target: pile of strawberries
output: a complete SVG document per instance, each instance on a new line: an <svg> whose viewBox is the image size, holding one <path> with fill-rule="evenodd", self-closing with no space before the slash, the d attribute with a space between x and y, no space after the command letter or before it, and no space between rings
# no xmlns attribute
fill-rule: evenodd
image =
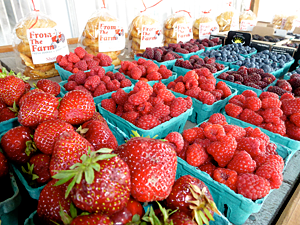
<svg viewBox="0 0 300 225"><path fill-rule="evenodd" d="M209 69L211 73L215 73L224 69L225 69L225 66L222 64L216 63L214 58L205 57L204 59L201 58L197 55L192 55L189 60L176 60L175 65L176 66L181 67L187 69L192 69L207 68Z"/></svg>
<svg viewBox="0 0 300 225"><path fill-rule="evenodd" d="M118 89L131 86L132 84L130 80L125 78L123 74L119 72L114 73L110 71L106 73L104 69L100 66L95 66L97 67L92 68L90 72L79 71L68 78L68 82L64 86L65 90L68 91L77 90L81 90L89 92L94 97L96 97L113 91L117 91Z"/></svg>
<svg viewBox="0 0 300 225"><path fill-rule="evenodd" d="M216 83L216 80L211 72L206 68L192 70L186 73L185 76L180 76L174 81L169 83L167 87L171 90L194 98L199 100L204 104L211 105L220 100L226 98L232 94L231 90L225 82L220 82Z"/></svg>
<svg viewBox="0 0 300 225"><path fill-rule="evenodd" d="M300 74L294 74L292 75L291 76L289 80L287 80L281 79L276 82L275 86L270 86L268 89L269 92L273 92L281 96L285 93L292 93L296 96L300 96Z"/></svg>
<svg viewBox="0 0 300 225"><path fill-rule="evenodd" d="M239 71L228 71L221 74L216 78L225 80L239 84L241 84L254 88L261 90L265 88L270 84L276 79L275 76L269 73L265 73L262 69L252 68L246 68L245 66L241 66L238 70Z"/></svg>
<svg viewBox="0 0 300 225"><path fill-rule="evenodd" d="M271 189L279 189L283 179L282 173L284 166L284 161L276 152L277 146L269 141L269 137L258 128L253 129L252 127L244 128L234 125L227 124L226 119L223 114L217 113L211 116L208 121L203 123L198 127L193 128L186 130L182 133L182 138L179 133L175 139L175 134L170 134L165 138L173 143L178 156L187 161L190 165L194 166L207 173L215 180L226 185L237 193L241 194L245 197L254 200L262 198L268 194Z"/></svg>
<svg viewBox="0 0 300 225"><path fill-rule="evenodd" d="M263 92L258 98L255 92L247 90L240 95L235 96L229 100L229 105L228 103L225 107L226 114L230 116L252 124L268 130L274 133L276 133L296 140L300 140L300 118L299 114L300 106L300 100L296 98L290 93L284 93L279 100L279 95L272 92Z"/></svg>
<svg viewBox="0 0 300 225"><path fill-rule="evenodd" d="M111 66L112 60L110 57L102 53L98 53L97 56L95 56L86 52L86 50L81 47L76 47L73 54L73 52L68 53L70 54L64 56L60 55L57 56L56 60L59 65L59 66L68 71L73 73L77 73L79 71L84 71L92 69L94 67L99 66L108 67L106 66Z"/></svg>
<svg viewBox="0 0 300 225"><path fill-rule="evenodd" d="M127 61L122 61L121 63L121 67L119 70L119 72L124 74L135 80L141 80L146 82L151 81L155 81L165 79L167 79L172 76L172 71L168 69L165 65L161 65L159 68L153 61L149 60L146 60L142 58L139 58L138 61L131 61L133 62Z"/></svg>
<svg viewBox="0 0 300 225"><path fill-rule="evenodd" d="M174 94L170 91L167 88L162 82L156 83L152 87L147 83L143 81L139 81L139 82L135 84L133 90L127 93L122 89L116 90L118 91L112 94L111 98L102 100L101 105L106 110L119 116L128 121L134 125L140 128L147 130L151 129L169 120L182 114L192 106L192 100L189 96L186 99L182 98L175 98Z"/></svg>

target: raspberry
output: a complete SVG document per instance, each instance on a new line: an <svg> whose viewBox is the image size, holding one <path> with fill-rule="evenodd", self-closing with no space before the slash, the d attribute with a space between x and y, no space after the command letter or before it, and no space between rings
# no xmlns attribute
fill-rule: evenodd
<svg viewBox="0 0 300 225"><path fill-rule="evenodd" d="M184 140L190 143L193 143L196 139L198 135L197 129L195 129L191 128L193 129L188 129L183 131L182 135Z"/></svg>
<svg viewBox="0 0 300 225"><path fill-rule="evenodd" d="M248 97L247 99L246 97L245 106L245 107L249 109L254 111L258 111L261 107L262 105L262 101L257 97Z"/></svg>
<svg viewBox="0 0 300 225"><path fill-rule="evenodd" d="M162 60L162 56L161 52L157 51L155 51L154 54L154 60L158 61L156 62L161 62Z"/></svg>
<svg viewBox="0 0 300 225"><path fill-rule="evenodd" d="M273 143L269 143L266 147L266 151L265 155L268 155L266 156L271 155L276 155L278 154L276 150L277 150L277 145Z"/></svg>
<svg viewBox="0 0 300 225"><path fill-rule="evenodd" d="M232 97L229 101L230 103L231 101L236 99L237 100L241 103L243 104L241 105L244 105L246 100L246 97L245 96L240 94L241 95L236 95Z"/></svg>
<svg viewBox="0 0 300 225"><path fill-rule="evenodd" d="M178 47L175 49L175 52L178 52L183 54L187 54L190 52L188 50Z"/></svg>
<svg viewBox="0 0 300 225"><path fill-rule="evenodd" d="M269 136L262 132L259 128L255 128L249 136L250 137L258 138L259 139L264 141L266 147L270 142L270 140Z"/></svg>
<svg viewBox="0 0 300 225"><path fill-rule="evenodd" d="M277 189L281 186L283 179L282 173L279 171L273 168L270 164L266 163L264 164L258 168L255 174L259 176L264 178L269 181L272 190L273 189Z"/></svg>
<svg viewBox="0 0 300 225"><path fill-rule="evenodd" d="M161 75L163 79L167 79L172 76L172 71L167 69L159 69L158 71Z"/></svg>
<svg viewBox="0 0 300 225"><path fill-rule="evenodd" d="M228 75L229 74L225 72L221 74L216 78L221 79L226 80L226 79Z"/></svg>
<svg viewBox="0 0 300 225"><path fill-rule="evenodd" d="M82 59L86 61L86 62L94 60L93 59L93 55L87 54L85 54L85 55Z"/></svg>
<svg viewBox="0 0 300 225"><path fill-rule="evenodd" d="M283 115L283 111L279 108L268 108L261 112L261 114L264 118L268 118L276 116L277 117L281 117Z"/></svg>
<svg viewBox="0 0 300 225"><path fill-rule="evenodd" d="M122 114L122 118L135 125L136 125L136 122L139 116L139 113L132 111L128 112L126 112Z"/></svg>
<svg viewBox="0 0 300 225"><path fill-rule="evenodd" d="M263 117L258 114L255 112L249 109L244 109L242 113L240 115L239 119L243 121L257 126L258 125L260 125L263 121Z"/></svg>
<svg viewBox="0 0 300 225"><path fill-rule="evenodd" d="M75 78L74 79L75 81L78 85L83 84L84 84L86 79L86 75L83 71L79 71L79 72L75 74Z"/></svg>
<svg viewBox="0 0 300 225"><path fill-rule="evenodd" d="M197 167L201 165L207 160L208 156L204 148L197 144L193 144L189 146L186 152L186 161L191 165Z"/></svg>
<svg viewBox="0 0 300 225"><path fill-rule="evenodd" d="M247 152L253 157L260 155L265 153L265 149L261 149L260 146L261 144L260 139L252 137L243 137L237 141L237 150L240 151L245 151Z"/></svg>
<svg viewBox="0 0 300 225"><path fill-rule="evenodd" d="M272 92L277 94L277 95L281 96L285 93L286 93L288 92L284 90L277 86L270 86L267 90L269 91L267 92Z"/></svg>
<svg viewBox="0 0 300 225"><path fill-rule="evenodd" d="M112 80L112 81L107 83L106 85L108 90L111 91L117 91L120 87L120 82L116 80Z"/></svg>
<svg viewBox="0 0 300 225"><path fill-rule="evenodd" d="M135 67L131 69L131 78L138 80L142 75L142 70L137 67Z"/></svg>
<svg viewBox="0 0 300 225"><path fill-rule="evenodd" d="M153 86L153 90L157 95L159 91L161 89L166 89L166 86L161 82L157 82L159 83L155 83Z"/></svg>
<svg viewBox="0 0 300 225"><path fill-rule="evenodd" d="M163 117L160 119L161 123L163 123L168 121L173 118L170 116L165 116L167 117Z"/></svg>
<svg viewBox="0 0 300 225"><path fill-rule="evenodd" d="M75 81L75 74L72 74L72 75L68 77L68 81Z"/></svg>
<svg viewBox="0 0 300 225"><path fill-rule="evenodd" d="M287 131L286 127L283 121L281 120L279 120L277 124L269 123L265 124L264 130L265 129L266 129L274 133L277 133L281 135L285 135Z"/></svg>
<svg viewBox="0 0 300 225"><path fill-rule="evenodd" d="M293 114L296 113L300 112L300 98L297 98L293 99L289 99L282 101L282 106L281 108L284 113L284 114L288 116Z"/></svg>
<svg viewBox="0 0 300 225"><path fill-rule="evenodd" d="M208 174L212 177L213 177L214 170L216 169L216 165L215 167L211 162L207 162L205 163L200 166L199 167L200 170L207 173Z"/></svg>
<svg viewBox="0 0 300 225"><path fill-rule="evenodd" d="M116 92L112 93L111 98L112 96L112 98L116 103L116 104L120 105L124 105L126 102L128 98L128 94L122 89L118 89Z"/></svg>
<svg viewBox="0 0 300 225"><path fill-rule="evenodd" d="M125 79L125 77L122 73L118 72L117 71L114 75L116 80L118 80L120 82Z"/></svg>
<svg viewBox="0 0 300 225"><path fill-rule="evenodd" d="M229 162L232 158L236 149L237 145L235 138L234 138L230 136L225 136L225 137L218 141L212 142L206 149L209 154L213 156L214 160L217 162L220 167L225 167Z"/></svg>
<svg viewBox="0 0 300 225"><path fill-rule="evenodd" d="M137 65L142 65L143 63L147 61L148 60L142 59L144 58L139 58L137 62L139 64Z"/></svg>
<svg viewBox="0 0 300 225"><path fill-rule="evenodd" d="M111 77L109 78L112 80L116 79L115 78L114 73L111 71L107 71L109 72L105 73L105 76Z"/></svg>
<svg viewBox="0 0 300 225"><path fill-rule="evenodd" d="M151 72L148 74L146 78L150 81L159 80L163 79L162 78L161 74L157 72L153 72L155 71Z"/></svg>
<svg viewBox="0 0 300 225"><path fill-rule="evenodd" d="M158 97L153 97L151 96L148 101L153 105L151 106L154 106L159 103L164 103L163 99L162 99Z"/></svg>
<svg viewBox="0 0 300 225"><path fill-rule="evenodd" d="M266 159L265 165L266 164L271 165L274 169L280 172L282 172L284 168L284 162L283 158L279 155L268 155Z"/></svg>
<svg viewBox="0 0 300 225"><path fill-rule="evenodd" d="M147 101L149 98L150 97L148 92L147 91L142 89L138 92L132 95L128 98L128 102L134 105L139 105Z"/></svg>
<svg viewBox="0 0 300 225"><path fill-rule="evenodd" d="M149 130L161 124L161 123L155 116L148 114L150 115L144 115L137 120L136 126L140 128L145 130Z"/></svg>
<svg viewBox="0 0 300 225"><path fill-rule="evenodd" d="M198 87L198 81L196 79L192 78L191 78L187 80L185 84L186 89L188 90L192 88Z"/></svg>
<svg viewBox="0 0 300 225"><path fill-rule="evenodd" d="M288 99L294 99L295 98L293 94L289 93L285 93L281 96L280 100L282 101Z"/></svg>
<svg viewBox="0 0 300 225"><path fill-rule="evenodd" d="M230 116L236 118L243 112L243 108L237 105L230 103L226 105L225 106L225 111L229 117Z"/></svg>
<svg viewBox="0 0 300 225"><path fill-rule="evenodd" d="M213 124L206 126L204 129L204 133L205 137L212 141L214 141L221 140L225 135L225 131L222 125L218 124Z"/></svg>
<svg viewBox="0 0 300 225"><path fill-rule="evenodd" d="M178 154L180 152L183 150L184 142L183 138L181 134L177 132L172 132L168 134L165 138Z"/></svg>
<svg viewBox="0 0 300 225"><path fill-rule="evenodd" d="M290 83L288 81L284 80L280 79L282 80L277 80L276 86L277 86L284 90L288 92L291 92L292 91L292 87Z"/></svg>
<svg viewBox="0 0 300 225"><path fill-rule="evenodd" d="M223 95L222 97L223 99L226 98L232 94L231 90L230 89L225 82L221 81L219 81L216 86L216 89L219 89L223 91Z"/></svg>
<svg viewBox="0 0 300 225"><path fill-rule="evenodd" d="M86 55L86 53L85 49L84 49L81 47L76 47L74 51L77 56L81 59Z"/></svg>
<svg viewBox="0 0 300 225"><path fill-rule="evenodd" d="M180 82L179 82L177 83L176 84L174 90L176 92L183 94L185 94L185 89L186 91L184 83Z"/></svg>
<svg viewBox="0 0 300 225"><path fill-rule="evenodd" d="M95 97L102 95L106 93L108 93L108 91L104 83L100 83L95 90L93 94L94 98Z"/></svg>
<svg viewBox="0 0 300 225"><path fill-rule="evenodd" d="M68 61L74 63L76 63L80 61L80 58L74 53L70 52L69 56L68 57Z"/></svg>
<svg viewBox="0 0 300 225"><path fill-rule="evenodd" d="M223 93L223 91L221 90L213 90L211 93L215 96L216 100L217 101L221 100Z"/></svg>
<svg viewBox="0 0 300 225"><path fill-rule="evenodd" d="M189 109L192 107L193 103L192 99L190 99L192 98L188 96L185 100L186 100L186 104L188 110Z"/></svg>
<svg viewBox="0 0 300 225"><path fill-rule="evenodd" d="M101 82L100 78L97 76L89 76L86 80L84 84L84 87L88 89L88 90L92 92L96 90L97 87Z"/></svg>
<svg viewBox="0 0 300 225"><path fill-rule="evenodd" d="M77 85L78 84L74 81L68 81L67 83L62 86L64 87L66 91L70 91L74 90Z"/></svg>
<svg viewBox="0 0 300 225"><path fill-rule="evenodd" d="M240 151L234 155L232 160L231 160L227 166L228 169L234 170L238 173L252 173L256 168L256 163L251 157L249 153L245 151Z"/></svg>
<svg viewBox="0 0 300 225"><path fill-rule="evenodd" d="M141 115L145 115L150 113L153 107L152 107L151 103L147 102L145 102L137 106L137 110L140 114Z"/></svg>
<svg viewBox="0 0 300 225"><path fill-rule="evenodd" d="M100 61L100 66L106 66L104 67L109 66L110 66L112 62L112 60L109 56L102 53L98 53L97 56L98 59L99 57Z"/></svg>
<svg viewBox="0 0 300 225"><path fill-rule="evenodd" d="M257 95L254 91L250 90L247 90L243 92L242 95L246 97L246 98L251 97L257 97Z"/></svg>
<svg viewBox="0 0 300 225"><path fill-rule="evenodd" d="M181 62L181 67L188 69L193 69L193 67L191 63L187 60Z"/></svg>
<svg viewBox="0 0 300 225"><path fill-rule="evenodd" d="M159 103L155 105L150 113L151 114L159 119L163 117L165 117L169 115L170 113L170 107L162 103Z"/></svg>
<svg viewBox="0 0 300 225"><path fill-rule="evenodd" d="M95 67L99 65L99 62L95 61L88 61L87 63L88 69L93 69L91 68Z"/></svg>
<svg viewBox="0 0 300 225"><path fill-rule="evenodd" d="M204 64L206 65L202 65L209 69L209 70L211 73L215 73L219 70L216 69L216 67L213 67L215 66L208 64Z"/></svg>
<svg viewBox="0 0 300 225"><path fill-rule="evenodd" d="M126 87L130 87L132 84L130 80L129 79L125 79L120 82L120 87L122 88Z"/></svg>
<svg viewBox="0 0 300 225"><path fill-rule="evenodd" d="M74 71L73 70L73 63L69 62L68 64L64 69L70 72Z"/></svg>
<svg viewBox="0 0 300 225"><path fill-rule="evenodd" d="M179 98L175 98L171 103L170 110L170 116L172 117L176 117L180 115L186 111L187 109L187 104L184 98L180 97Z"/></svg>
<svg viewBox="0 0 300 225"><path fill-rule="evenodd" d="M290 117L290 121L296 125L296 126L300 127L300 113L294 113L296 114L292 114Z"/></svg>
<svg viewBox="0 0 300 225"><path fill-rule="evenodd" d="M223 127L225 131L226 135L227 137L227 135L231 135L233 137L237 140L245 136L246 135L246 131L241 127L234 125L224 125Z"/></svg>
<svg viewBox="0 0 300 225"><path fill-rule="evenodd" d="M269 193L271 188L270 183L266 179L256 175L252 174L243 174L238 176L237 183L237 192L245 197L250 199L252 200L256 200L264 197Z"/></svg>
<svg viewBox="0 0 300 225"><path fill-rule="evenodd" d="M174 94L170 91L166 89L160 89L158 92L157 96L164 100L165 102L169 102L173 100L174 98L175 100L175 98ZM172 114L171 116L173 117Z"/></svg>
<svg viewBox="0 0 300 225"><path fill-rule="evenodd" d="M176 59L177 58L182 58L182 56L180 56L177 54L173 52L168 52L167 54L163 56L163 61L167 61Z"/></svg>
<svg viewBox="0 0 300 225"><path fill-rule="evenodd" d="M59 63L59 64L61 67L65 67L68 66L68 62L69 64L68 60L67 55L66 55L62 57Z"/></svg>
<svg viewBox="0 0 300 225"><path fill-rule="evenodd" d="M202 102L203 104L212 105L213 105L216 100L215 96L209 92L203 91L202 90L199 92L198 99L198 100Z"/></svg>
<svg viewBox="0 0 300 225"><path fill-rule="evenodd" d="M263 109L274 108L280 108L281 106L281 101L279 99L273 98L264 98L262 101L262 107Z"/></svg>
<svg viewBox="0 0 300 225"><path fill-rule="evenodd" d="M113 99L105 99L101 101L101 106L108 111L112 113L115 113L116 111L116 104Z"/></svg>
<svg viewBox="0 0 300 225"><path fill-rule="evenodd" d="M295 126L294 124L288 121L286 121L286 133L288 136L290 138L300 141L300 127Z"/></svg>
<svg viewBox="0 0 300 225"><path fill-rule="evenodd" d="M157 72L159 68L158 67L157 65L153 63L154 64L149 65L147 68L147 74L150 74L152 72Z"/></svg>
<svg viewBox="0 0 300 225"><path fill-rule="evenodd" d="M100 67L96 67L92 68L96 70L94 71L98 73L96 74L101 78L105 76L105 69L99 66Z"/></svg>
<svg viewBox="0 0 300 225"><path fill-rule="evenodd" d="M279 96L276 94L272 92L264 92L258 97L262 100L266 98L272 98L279 99Z"/></svg>
<svg viewBox="0 0 300 225"><path fill-rule="evenodd" d="M220 183L222 183L224 184L234 191L236 191L236 184L238 175L236 171L228 169L222 168L218 168L213 171L213 179Z"/></svg>
<svg viewBox="0 0 300 225"><path fill-rule="evenodd" d="M215 114L211 115L208 121L209 122L213 124L215 124L226 125L227 124L226 119L224 115L220 113L213 113Z"/></svg>
<svg viewBox="0 0 300 225"><path fill-rule="evenodd" d="M86 71L87 69L87 65L86 61L82 60L78 61L80 62L75 63L74 67L77 68L82 71Z"/></svg>
<svg viewBox="0 0 300 225"><path fill-rule="evenodd" d="M149 96L153 93L153 89L148 83L143 81L140 81L136 83L133 90L136 92L137 92L143 89L148 92Z"/></svg>

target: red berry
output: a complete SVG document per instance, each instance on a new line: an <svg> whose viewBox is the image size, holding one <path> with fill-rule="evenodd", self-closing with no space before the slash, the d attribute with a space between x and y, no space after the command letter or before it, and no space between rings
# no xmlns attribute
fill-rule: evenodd
<svg viewBox="0 0 300 225"><path fill-rule="evenodd" d="M160 125L161 122L154 116L149 114L150 115L145 115L139 118L136 124L137 127L147 130L149 130L159 125Z"/></svg>
<svg viewBox="0 0 300 225"><path fill-rule="evenodd" d="M177 132L172 132L168 134L165 138L178 154L180 152L183 150L184 143L184 140L181 134Z"/></svg>
<svg viewBox="0 0 300 225"><path fill-rule="evenodd" d="M227 166L227 168L235 171L240 174L241 173L252 173L256 168L256 163L246 151L240 151L234 155L232 159Z"/></svg>
<svg viewBox="0 0 300 225"><path fill-rule="evenodd" d="M101 101L101 106L105 109L112 113L115 113L116 111L116 104L114 100L112 99L105 99Z"/></svg>
<svg viewBox="0 0 300 225"><path fill-rule="evenodd" d="M218 168L213 171L213 179L219 182L224 184L234 191L236 192L236 184L238 175L236 171L228 169L222 168Z"/></svg>
<svg viewBox="0 0 300 225"><path fill-rule="evenodd" d="M191 165L197 167L201 165L207 160L208 156L204 148L198 144L193 144L189 146L186 152L186 161Z"/></svg>

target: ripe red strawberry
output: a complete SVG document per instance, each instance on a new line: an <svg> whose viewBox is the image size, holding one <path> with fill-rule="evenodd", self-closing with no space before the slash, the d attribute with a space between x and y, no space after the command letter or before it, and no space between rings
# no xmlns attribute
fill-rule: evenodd
<svg viewBox="0 0 300 225"><path fill-rule="evenodd" d="M59 186L54 186L54 184L58 181L53 179L44 187L40 194L38 202L37 211L39 218L43 223L44 224L49 224L49 225L53 224L52 220L53 221L60 224L62 223L61 217L59 211L60 213L61 207L65 213L68 213L70 209L71 201L70 197L66 198L65 199L66 186L63 185Z"/></svg>
<svg viewBox="0 0 300 225"><path fill-rule="evenodd" d="M112 225L114 224L112 220L106 215L98 214L90 214L88 215L80 215L73 219L70 225L82 225L99 224Z"/></svg>
<svg viewBox="0 0 300 225"><path fill-rule="evenodd" d="M214 212L219 213L216 207L212 197L208 188L202 181L190 175L185 175L176 180L173 186L170 194L167 198L165 202L167 207L171 209L179 209L179 211L185 213L189 216L195 218L197 223L201 224L199 220L202 221L203 217L199 216L200 210L204 214L208 221L213 219ZM195 206L195 208L191 209L192 206ZM207 210L204 211L205 207ZM207 222L204 223L208 224Z"/></svg>
<svg viewBox="0 0 300 225"><path fill-rule="evenodd" d="M83 135L92 145L96 150L103 148L109 148L115 150L118 145L117 141L115 137L107 125L107 124L97 120L86 121L82 126L82 131L84 131ZM85 129L87 129L86 133Z"/></svg>
<svg viewBox="0 0 300 225"><path fill-rule="evenodd" d="M252 200L256 200L264 197L269 193L270 189L271 189L270 184L267 180L259 176L252 174L243 174L238 176L237 184L237 188L238 194L240 194L247 198L251 199Z"/></svg>
<svg viewBox="0 0 300 225"><path fill-rule="evenodd" d="M161 124L161 123L158 118L150 114L147 115L144 115L139 118L136 123L136 126L140 128L145 130L149 130Z"/></svg>
<svg viewBox="0 0 300 225"><path fill-rule="evenodd" d="M16 117L17 115L17 113L12 111L12 109L10 108L5 107L5 108L0 109L0 122L2 122Z"/></svg>
<svg viewBox="0 0 300 225"><path fill-rule="evenodd" d="M0 154L0 178L3 177L7 175L9 171L9 167L7 159L3 153L1 151Z"/></svg>
<svg viewBox="0 0 300 225"><path fill-rule="evenodd" d="M70 195L75 206L84 211L91 213L104 213L110 215L123 209L128 201L130 196L130 172L128 167L125 162L114 154L102 154L105 153L110 153L111 149L104 148L97 151L92 151L88 150L87 154L83 155L78 163L69 169L67 170L61 171L53 177L61 180L55 184L60 185L72 179L64 196Z"/></svg>
<svg viewBox="0 0 300 225"><path fill-rule="evenodd" d="M182 212L179 211L175 212L175 213L171 215L170 220L172 220L173 224L174 225L197 225L197 223L191 218L186 214Z"/></svg>
<svg viewBox="0 0 300 225"><path fill-rule="evenodd" d="M234 191L236 192L236 184L238 175L236 171L228 169L222 168L218 168L213 171L213 179L219 182L224 184Z"/></svg>
<svg viewBox="0 0 300 225"><path fill-rule="evenodd" d="M183 150L184 143L184 140L181 134L177 132L172 132L168 134L165 138L178 154L180 152Z"/></svg>
<svg viewBox="0 0 300 225"><path fill-rule="evenodd" d="M3 100L0 98L0 110L6 107L7 107Z"/></svg>
<svg viewBox="0 0 300 225"><path fill-rule="evenodd" d="M92 151L94 151L94 147L84 138L74 131L64 131L59 137L55 143L50 163L50 169L51 177L59 171L69 169L69 167L78 162L80 162L80 158L82 155L87 153L89 147Z"/></svg>
<svg viewBox="0 0 300 225"><path fill-rule="evenodd" d="M232 158L236 149L237 145L236 139L230 136L226 136L219 141L212 142L206 149L208 153L212 155L215 161L217 161L219 166L221 167L225 167L229 162Z"/></svg>
<svg viewBox="0 0 300 225"><path fill-rule="evenodd" d="M45 154L52 155L53 150L55 142L64 131L72 131L75 129L70 124L58 119L56 120L52 120L46 121L40 124L39 125L35 131L34 136L34 141L38 149Z"/></svg>
<svg viewBox="0 0 300 225"><path fill-rule="evenodd" d="M22 164L28 162L34 150L37 150L32 147L32 137L31 139L32 132L30 128L22 126L18 126L6 132L3 136L1 140L1 146L5 153L8 159L15 163Z"/></svg>
<svg viewBox="0 0 300 225"><path fill-rule="evenodd" d="M119 146L114 152L120 156L125 162L129 166L131 178L131 193L132 197L141 202L159 201L165 199L170 194L173 183L174 184L177 165L176 151L167 143L162 141L149 138L137 137L132 138L124 144ZM151 154L151 157L144 157Z"/></svg>
<svg viewBox="0 0 300 225"><path fill-rule="evenodd" d="M89 120L93 115L95 111L95 104L92 96L89 94L85 92L77 90L73 91L69 92L64 96L60 102L59 111L58 109L59 113L58 117L63 120L73 125L76 125L81 124Z"/></svg>
<svg viewBox="0 0 300 225"><path fill-rule="evenodd" d="M15 76L11 75L9 75L4 78L0 78L0 97L4 102L5 104L12 107L14 102L18 103L18 102L21 97L25 92L25 84L23 80Z"/></svg>
<svg viewBox="0 0 300 225"><path fill-rule="evenodd" d="M106 121L100 113L95 111L91 119L92 120L97 120L102 122L103 123L107 124L107 122Z"/></svg>
<svg viewBox="0 0 300 225"><path fill-rule="evenodd" d="M191 165L197 167L203 164L204 164L208 157L208 156L205 150L201 145L195 143L191 145L190 145L187 150L186 153L186 161Z"/></svg>
<svg viewBox="0 0 300 225"><path fill-rule="evenodd" d="M34 127L43 122L48 120L55 119L56 119L58 115L58 111L57 108L59 104L59 102L57 98L56 98L52 95L48 93L44 93L38 92L30 95L25 99L20 108L18 115L18 119L19 123L25 126L29 126Z"/></svg>
<svg viewBox="0 0 300 225"><path fill-rule="evenodd" d="M45 92L53 95L56 96L60 93L60 85L56 82L46 79L42 79L38 81L36 85L37 87L38 88L44 91Z"/></svg>
<svg viewBox="0 0 300 225"><path fill-rule="evenodd" d="M44 91L40 89L34 89L32 90L31 90L25 94L21 97L18 103L18 106L21 107L22 105L29 96L35 93L44 93Z"/></svg>
<svg viewBox="0 0 300 225"><path fill-rule="evenodd" d="M101 101L101 106L108 111L112 113L116 113L116 104L114 100L112 99L105 99Z"/></svg>
<svg viewBox="0 0 300 225"><path fill-rule="evenodd" d="M240 174L241 173L252 173L256 168L256 163L246 151L240 151L233 156L232 160L228 163L227 168L235 171Z"/></svg>

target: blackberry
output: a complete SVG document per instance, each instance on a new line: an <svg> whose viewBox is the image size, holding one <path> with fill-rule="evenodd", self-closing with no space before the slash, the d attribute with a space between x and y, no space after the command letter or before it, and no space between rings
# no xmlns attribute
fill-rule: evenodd
<svg viewBox="0 0 300 225"><path fill-rule="evenodd" d="M172 52L169 53L172 54L176 59L180 58L184 58L183 57L172 51Z"/></svg>
<svg viewBox="0 0 300 225"><path fill-rule="evenodd" d="M269 92L271 92L275 93L280 96L284 94L285 93L287 93L287 91L286 91L281 88L277 86L270 86L268 89Z"/></svg>
<svg viewBox="0 0 300 225"><path fill-rule="evenodd" d="M294 95L296 96L300 96L300 87L298 87L298 88L294 90Z"/></svg>
<svg viewBox="0 0 300 225"><path fill-rule="evenodd" d="M199 69L203 67L199 64L195 63L193 66L193 69Z"/></svg>
<svg viewBox="0 0 300 225"><path fill-rule="evenodd" d="M158 50L157 49L154 53L154 59L159 62L163 61L162 60L162 53Z"/></svg>
<svg viewBox="0 0 300 225"><path fill-rule="evenodd" d="M175 51L176 52L178 52L183 54L187 54L190 52L188 50L180 48L176 48Z"/></svg>
<svg viewBox="0 0 300 225"><path fill-rule="evenodd" d="M241 83L245 80L244 79L241 75L237 74L233 74L235 82L236 81L240 81Z"/></svg>
<svg viewBox="0 0 300 225"><path fill-rule="evenodd" d="M208 41L209 48L210 47L216 46L214 45L216 44L212 41Z"/></svg>
<svg viewBox="0 0 300 225"><path fill-rule="evenodd" d="M292 75L290 79L288 81L291 85L293 88L297 88L300 87L300 76L296 76ZM298 75L297 73L296 75Z"/></svg>
<svg viewBox="0 0 300 225"><path fill-rule="evenodd" d="M263 89L259 86L251 82L247 82L249 83L245 83L244 85L255 88L261 90Z"/></svg>
<svg viewBox="0 0 300 225"><path fill-rule="evenodd" d="M217 77L220 79L226 80L226 79L228 75L228 73L225 73L225 72L221 74Z"/></svg>
<svg viewBox="0 0 300 225"><path fill-rule="evenodd" d="M145 52L145 56L148 56L145 58L153 59L154 57L154 50L151 48L146 48Z"/></svg>
<svg viewBox="0 0 300 225"><path fill-rule="evenodd" d="M197 59L197 62L196 63L202 66L205 64L204 60L201 58Z"/></svg>
<svg viewBox="0 0 300 225"><path fill-rule="evenodd" d="M181 67L183 60L176 60L175 65L176 66Z"/></svg>
<svg viewBox="0 0 300 225"><path fill-rule="evenodd" d="M193 69L193 67L191 63L187 60L181 62L181 67L188 69Z"/></svg>
<svg viewBox="0 0 300 225"><path fill-rule="evenodd" d="M217 71L217 69L213 66L209 64L207 64L203 65L203 66L209 69L211 73L216 73Z"/></svg>
<svg viewBox="0 0 300 225"><path fill-rule="evenodd" d="M254 83L263 89L267 87L268 85L266 82L262 81L255 81L257 82L252 82Z"/></svg>
<svg viewBox="0 0 300 225"><path fill-rule="evenodd" d="M227 81L234 82L235 78L233 75L228 75L226 78Z"/></svg>

